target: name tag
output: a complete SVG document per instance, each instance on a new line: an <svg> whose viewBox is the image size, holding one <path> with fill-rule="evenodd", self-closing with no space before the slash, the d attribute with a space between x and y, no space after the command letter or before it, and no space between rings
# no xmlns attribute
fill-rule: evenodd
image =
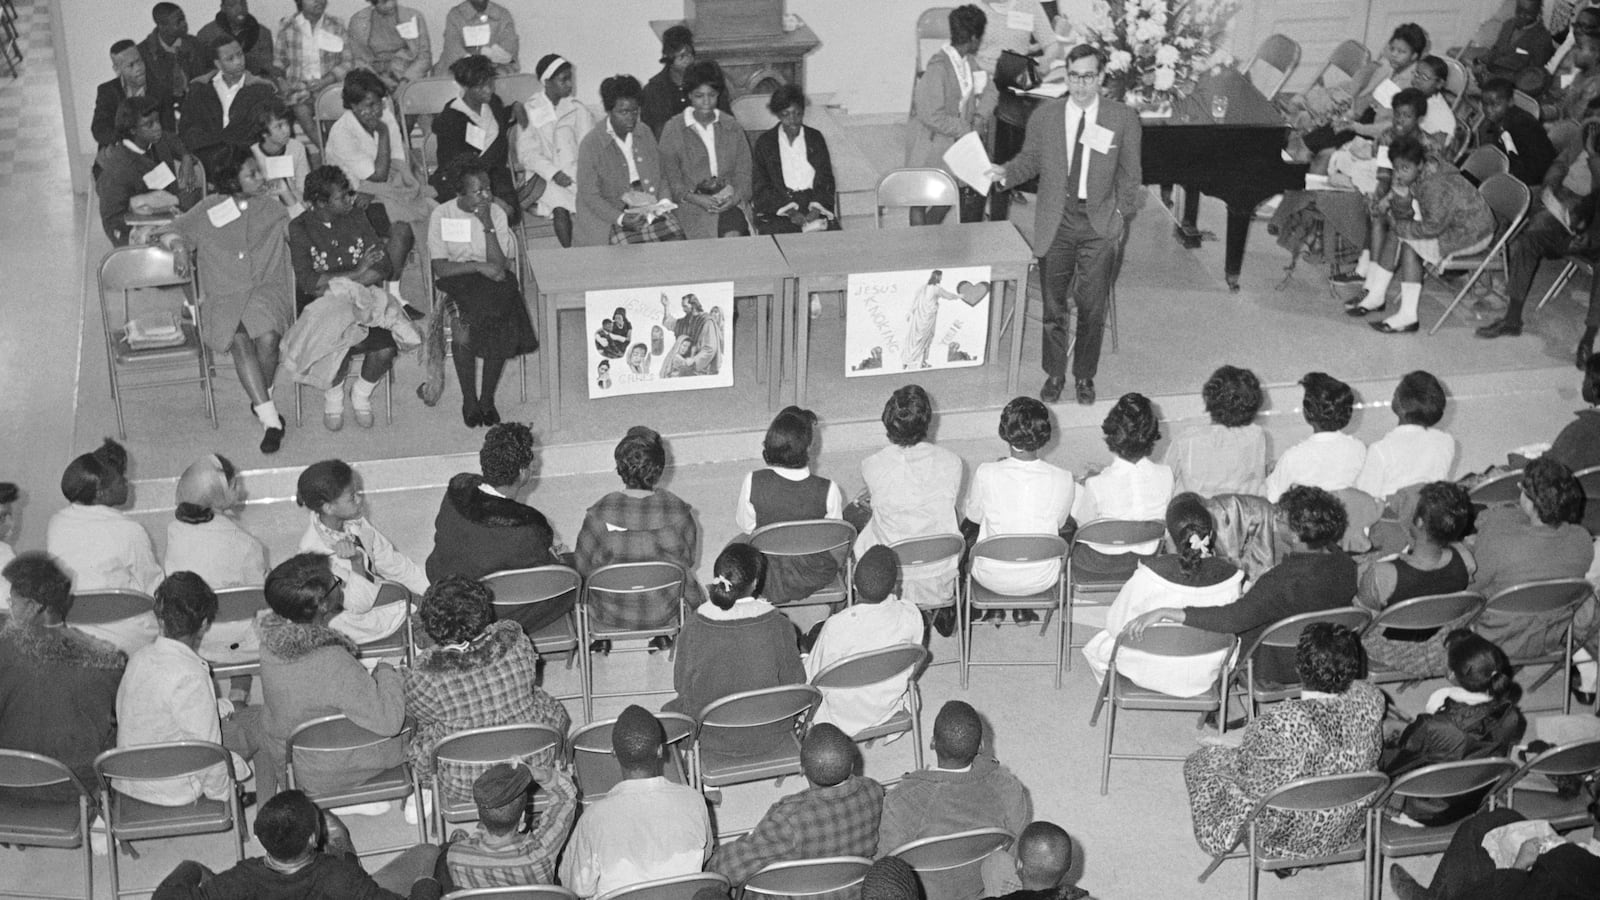
<svg viewBox="0 0 1600 900"><path fill-rule="evenodd" d="M472 220L447 216L441 218L441 229L442 239L448 243L471 243L473 238Z"/></svg>
<svg viewBox="0 0 1600 900"><path fill-rule="evenodd" d="M465 138L468 144L482 152L487 147L487 135L486 130L475 124L469 123L467 126Z"/></svg>
<svg viewBox="0 0 1600 900"><path fill-rule="evenodd" d="M1389 155L1389 149L1387 145L1383 145L1378 148L1375 158L1378 168L1391 169L1393 168Z"/></svg>
<svg viewBox="0 0 1600 900"><path fill-rule="evenodd" d="M416 40L419 36L419 26L416 19L412 18L405 22L398 24L397 31L400 37L407 40Z"/></svg>
<svg viewBox="0 0 1600 900"><path fill-rule="evenodd" d="M1372 94L1373 100L1383 108L1387 109L1391 107L1393 98L1401 89L1391 78L1387 78L1375 88Z"/></svg>
<svg viewBox="0 0 1600 900"><path fill-rule="evenodd" d="M1034 26L1034 17L1031 11L1021 7L1021 3L1014 0L1007 12L1007 27L1011 29L1031 32Z"/></svg>
<svg viewBox="0 0 1600 900"><path fill-rule="evenodd" d="M281 156L267 156L261 157L263 175L267 180L292 179L294 175L294 164L292 158L287 155Z"/></svg>
<svg viewBox="0 0 1600 900"><path fill-rule="evenodd" d="M163 162L143 175L143 183L152 190L161 190L175 182L177 178L167 163Z"/></svg>
<svg viewBox="0 0 1600 900"><path fill-rule="evenodd" d="M1083 144L1092 150L1102 154L1108 153L1112 146L1113 134L1110 130L1096 123L1086 123L1082 140Z"/></svg>
<svg viewBox="0 0 1600 900"><path fill-rule="evenodd" d="M481 47L489 44L491 37L491 24L478 24L462 27L463 44L468 47Z"/></svg>
<svg viewBox="0 0 1600 900"><path fill-rule="evenodd" d="M221 228L241 217L241 209L231 197L209 208L207 214L211 223L214 227Z"/></svg>
<svg viewBox="0 0 1600 900"><path fill-rule="evenodd" d="M332 53L341 53L344 48L344 42L342 37L326 31L318 30L316 34L316 45L320 51Z"/></svg>

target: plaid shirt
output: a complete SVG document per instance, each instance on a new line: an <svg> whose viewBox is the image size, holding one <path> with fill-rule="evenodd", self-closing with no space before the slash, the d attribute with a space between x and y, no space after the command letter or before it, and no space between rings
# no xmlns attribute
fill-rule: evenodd
<svg viewBox="0 0 1600 900"><path fill-rule="evenodd" d="M833 787L812 787L777 801L749 835L715 850L705 869L723 874L737 887L765 866L777 862L838 856L874 857L878 846L878 833L884 793L882 786L870 778L855 775Z"/></svg>
<svg viewBox="0 0 1600 900"><path fill-rule="evenodd" d="M285 72L285 79L291 86L298 87L304 82L315 80L307 76L308 53L319 52L320 77L335 76L342 78L354 65L353 51L343 22L335 16L324 14L316 25L316 29L338 37L345 42L340 52L330 52L306 45L307 34L300 27L305 18L298 12L281 20L276 38L276 66Z"/></svg>
<svg viewBox="0 0 1600 900"><path fill-rule="evenodd" d="M403 670L407 710L418 726L410 747L411 759L419 774L425 777L433 774L432 753L437 742L451 734L471 728L508 724L546 724L564 736L570 728L570 716L560 702L536 686L536 654L519 625L511 620L493 623L473 646L464 651L437 647L421 652L414 666ZM473 781L492 764L448 765L441 774L447 800L471 801ZM553 765L560 746L525 760L532 765Z"/></svg>
<svg viewBox="0 0 1600 900"><path fill-rule="evenodd" d="M575 815L575 787L568 775L558 769L552 769L554 776L552 783L540 785L540 794L548 798L549 805L537 816L529 833L512 835L510 840L492 838L481 825L471 834L459 829L452 834L446 856L448 872L455 889L503 887L554 884L556 859L565 843Z"/></svg>
<svg viewBox="0 0 1600 900"><path fill-rule="evenodd" d="M625 562L671 561L682 566L691 576L699 556L699 532L692 507L669 491L657 489L647 494L641 491L617 491L606 495L589 508L575 545L576 568L586 577L604 565ZM677 614L676 597L665 591L658 596L644 594L631 608L617 608L603 603L590 608L590 614L600 623L617 628L657 627L673 620Z"/></svg>

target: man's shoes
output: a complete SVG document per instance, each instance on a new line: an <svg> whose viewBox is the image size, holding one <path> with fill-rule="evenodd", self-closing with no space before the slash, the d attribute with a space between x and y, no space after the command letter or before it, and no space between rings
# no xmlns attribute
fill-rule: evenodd
<svg viewBox="0 0 1600 900"><path fill-rule="evenodd" d="M1198 724L1200 729L1209 730L1217 730L1217 712L1213 710L1207 712L1202 715ZM1226 729L1233 731L1244 728L1247 724L1247 719L1242 716L1237 718L1228 720Z"/></svg>
<svg viewBox="0 0 1600 900"><path fill-rule="evenodd" d="M1015 609L1012 611L1013 623L1020 625L1025 625L1039 621L1039 616L1036 611L1029 609Z"/></svg>
<svg viewBox="0 0 1600 900"><path fill-rule="evenodd" d="M1053 403L1059 401L1065 384L1064 377L1051 376L1047 378L1040 390L1039 397L1044 403Z"/></svg>
<svg viewBox="0 0 1600 900"><path fill-rule="evenodd" d="M1574 665L1569 667L1571 683L1570 692L1579 705L1588 706L1594 706L1596 699L1596 693L1592 691L1585 691L1581 688L1580 677L1576 665Z"/></svg>
<svg viewBox="0 0 1600 900"><path fill-rule="evenodd" d="M1404 869L1397 863L1392 863L1389 870L1389 878L1392 890L1399 900L1432 900L1432 892L1420 884Z"/></svg>
<svg viewBox="0 0 1600 900"><path fill-rule="evenodd" d="M280 448L286 432L286 422L280 414L278 427L265 429L264 433L259 445L260 452L268 455L276 453Z"/></svg>
<svg viewBox="0 0 1600 900"><path fill-rule="evenodd" d="M598 653L604 655L608 655L612 649L612 641L609 639L598 639L590 643L589 650L592 653Z"/></svg>
<svg viewBox="0 0 1600 900"><path fill-rule="evenodd" d="M465 426L471 428L478 427L484 424L479 405L475 403L469 405L464 402L462 408L462 419Z"/></svg>
<svg viewBox="0 0 1600 900"><path fill-rule="evenodd" d="M1403 334L1416 333L1419 329L1420 322L1414 322L1408 325L1397 327L1392 326L1387 321L1371 322L1369 325L1376 331L1383 334Z"/></svg>
<svg viewBox="0 0 1600 900"><path fill-rule="evenodd" d="M976 621L984 623L992 623L998 628L1004 621L1006 612L1002 609L990 609L984 611Z"/></svg>
<svg viewBox="0 0 1600 900"><path fill-rule="evenodd" d="M668 651L671 649L673 642L671 637L666 635L658 635L650 640L648 644L650 654L660 651Z"/></svg>
<svg viewBox="0 0 1600 900"><path fill-rule="evenodd" d="M479 418L482 425L491 427L501 423L501 419L500 415L491 401L487 403L480 403L480 407Z"/></svg>
<svg viewBox="0 0 1600 900"><path fill-rule="evenodd" d="M1500 318L1475 330L1476 337L1487 339L1491 339L1503 336L1520 336L1522 332L1522 326L1520 322L1511 322L1505 318Z"/></svg>
<svg viewBox="0 0 1600 900"><path fill-rule="evenodd" d="M948 638L954 633L957 621L957 616L954 608L947 607L934 611L932 618L932 628L942 636Z"/></svg>
<svg viewBox="0 0 1600 900"><path fill-rule="evenodd" d="M1093 380L1087 378L1075 379L1075 390L1077 404L1086 406L1094 404L1096 398Z"/></svg>

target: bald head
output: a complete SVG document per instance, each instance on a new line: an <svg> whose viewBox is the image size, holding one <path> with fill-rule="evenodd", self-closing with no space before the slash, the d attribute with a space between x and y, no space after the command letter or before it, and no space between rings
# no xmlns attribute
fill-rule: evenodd
<svg viewBox="0 0 1600 900"><path fill-rule="evenodd" d="M1068 834L1057 825L1044 821L1035 821L1026 826L1018 839L1016 847L1017 867L1025 889L1039 890L1057 887L1062 883L1072 865L1072 843Z"/></svg>
<svg viewBox="0 0 1600 900"><path fill-rule="evenodd" d="M982 720L972 706L962 701L949 701L941 708L936 718L933 733L933 746L942 768L961 768L971 764L981 748L983 736Z"/></svg>
<svg viewBox="0 0 1600 900"><path fill-rule="evenodd" d="M809 782L815 787L830 787L841 783L849 778L854 771L856 750L853 741L835 725L824 723L812 727L808 732L802 745L801 759L804 773Z"/></svg>

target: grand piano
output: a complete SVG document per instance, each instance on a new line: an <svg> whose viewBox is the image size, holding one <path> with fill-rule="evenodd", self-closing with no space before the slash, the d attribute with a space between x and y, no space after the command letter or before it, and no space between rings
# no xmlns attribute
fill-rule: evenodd
<svg viewBox="0 0 1600 900"><path fill-rule="evenodd" d="M1228 70L1203 78L1192 95L1176 103L1170 118L1143 118L1142 155L1143 183L1164 185L1177 184L1185 187L1184 229L1194 236L1200 193L1222 199L1228 206L1224 272L1230 289L1237 290L1249 225L1258 204L1279 193L1303 187L1307 165L1284 162L1282 155L1290 132L1285 116L1238 71ZM1025 127L1027 117L1041 100L1004 91L996 115L1009 125ZM1220 122L1212 116L1213 98L1219 95L1228 97L1227 113Z"/></svg>

